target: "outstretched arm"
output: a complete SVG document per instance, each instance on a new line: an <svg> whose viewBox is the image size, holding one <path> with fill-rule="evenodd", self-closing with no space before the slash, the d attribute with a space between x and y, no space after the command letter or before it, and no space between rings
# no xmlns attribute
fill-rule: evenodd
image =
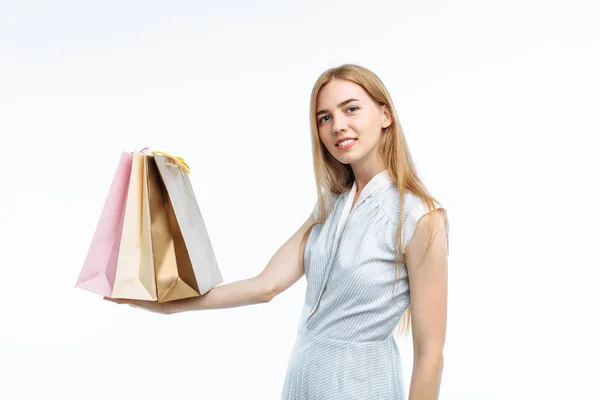
<svg viewBox="0 0 600 400"><path fill-rule="evenodd" d="M419 220L413 237L406 248L405 253L408 272L411 298L411 316L413 336L414 358L412 375L409 396L409 400L438 400L443 366L443 349L445 341L447 317L447 234L444 222L444 216L440 210L436 210L437 214L433 240L426 256L425 251L429 238L429 226L432 222L433 212L425 215Z"/></svg>
<svg viewBox="0 0 600 400"><path fill-rule="evenodd" d="M126 304L165 314L170 314L187 311L237 307L268 302L278 294L286 290L303 276L304 272L303 265L299 265L298 258L302 238L307 229L313 224L312 214L295 233L278 249L262 272L254 277L217 286L213 288L202 296L162 303L120 299L105 299L121 304Z"/></svg>

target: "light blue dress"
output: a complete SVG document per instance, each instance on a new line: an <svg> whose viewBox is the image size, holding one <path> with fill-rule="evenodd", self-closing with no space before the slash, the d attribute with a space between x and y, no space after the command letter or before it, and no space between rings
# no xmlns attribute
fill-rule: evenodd
<svg viewBox="0 0 600 400"><path fill-rule="evenodd" d="M403 263L400 275L395 277L393 258L395 234L400 212L400 202L397 188L386 169L371 179L360 194L358 199L350 212L356 189L356 182L348 192L333 196L333 209L324 224L314 226L308 239L305 250L305 275L307 283L305 301L297 331L297 338L290 355L281 400L404 400L408 391L404 387L400 355L393 333L410 302L406 267ZM403 219L403 251L413 235L417 222L427 211L425 204L413 192L407 191ZM395 278L400 281L392 293Z"/></svg>

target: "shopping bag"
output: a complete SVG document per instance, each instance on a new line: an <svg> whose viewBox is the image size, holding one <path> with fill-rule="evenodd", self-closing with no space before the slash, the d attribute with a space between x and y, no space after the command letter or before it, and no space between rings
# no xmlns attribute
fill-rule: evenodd
<svg viewBox="0 0 600 400"><path fill-rule="evenodd" d="M134 152L125 210L114 284L111 298L117 298L157 301L156 279L152 246L150 207L148 200L148 186L145 172L148 160L144 153Z"/></svg>
<svg viewBox="0 0 600 400"><path fill-rule="evenodd" d="M166 190L169 202L172 207L173 215L172 221L177 223L178 231L181 235L180 245L185 247L192 267L199 292L203 295L214 287L223 282L223 280L207 230L198 205L187 171L181 166L187 166L178 159L162 152L154 151L154 158Z"/></svg>
<svg viewBox="0 0 600 400"><path fill-rule="evenodd" d="M156 279L158 303L199 296L199 289L189 256L178 224L175 215L153 155L149 153L146 157L145 167L146 180L148 187L148 200L150 211L152 247Z"/></svg>
<svg viewBox="0 0 600 400"><path fill-rule="evenodd" d="M132 153L123 152L121 156L98 222L85 260L75 287L90 291L105 296L111 296L114 282L122 230L125 205L132 167Z"/></svg>

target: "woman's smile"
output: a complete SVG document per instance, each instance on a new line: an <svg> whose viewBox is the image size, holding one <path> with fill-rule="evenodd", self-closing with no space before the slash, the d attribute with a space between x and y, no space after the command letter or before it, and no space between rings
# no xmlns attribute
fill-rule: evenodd
<svg viewBox="0 0 600 400"><path fill-rule="evenodd" d="M357 140L358 139L350 139L343 141L338 144L336 144L336 147L340 150L346 150L351 148Z"/></svg>

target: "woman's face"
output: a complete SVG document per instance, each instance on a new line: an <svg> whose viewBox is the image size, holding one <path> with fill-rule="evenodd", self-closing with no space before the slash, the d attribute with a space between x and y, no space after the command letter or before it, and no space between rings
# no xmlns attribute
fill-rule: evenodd
<svg viewBox="0 0 600 400"><path fill-rule="evenodd" d="M344 164L358 164L365 165L371 162L377 162L379 141L383 129L388 127L391 123L391 118L389 112L374 102L368 94L360 85L344 80L333 80L322 87L318 93L316 107L316 120L320 139L334 158ZM348 137L350 141L343 141Z"/></svg>

